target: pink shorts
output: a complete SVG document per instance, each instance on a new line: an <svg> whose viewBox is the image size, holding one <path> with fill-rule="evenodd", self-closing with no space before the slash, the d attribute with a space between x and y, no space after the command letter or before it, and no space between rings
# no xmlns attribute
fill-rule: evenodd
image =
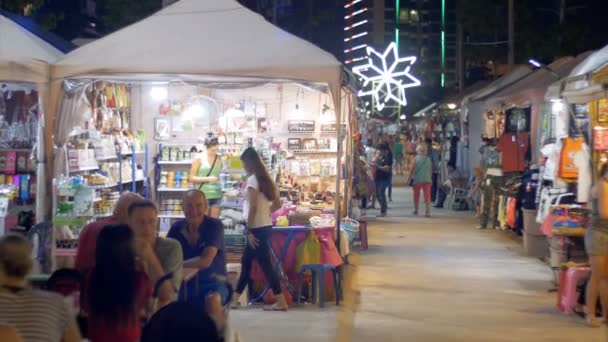
<svg viewBox="0 0 608 342"><path fill-rule="evenodd" d="M422 182L414 184L413 188L414 192L414 203L419 203L420 194L420 190L422 189L424 193L425 204L426 203L430 203L431 201L431 189L432 183L428 182Z"/></svg>

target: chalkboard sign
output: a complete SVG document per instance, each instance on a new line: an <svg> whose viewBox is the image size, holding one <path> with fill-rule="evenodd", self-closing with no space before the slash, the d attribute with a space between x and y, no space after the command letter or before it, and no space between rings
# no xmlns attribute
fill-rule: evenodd
<svg viewBox="0 0 608 342"><path fill-rule="evenodd" d="M314 132L315 130L315 121L313 120L289 120L288 123L288 132L298 133L305 132Z"/></svg>
<svg viewBox="0 0 608 342"><path fill-rule="evenodd" d="M288 141L288 149L291 150L301 150L301 139L299 138L289 138Z"/></svg>

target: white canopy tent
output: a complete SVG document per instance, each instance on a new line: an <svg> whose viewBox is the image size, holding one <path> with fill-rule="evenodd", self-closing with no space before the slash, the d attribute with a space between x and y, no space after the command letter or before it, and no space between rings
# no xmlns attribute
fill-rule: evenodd
<svg viewBox="0 0 608 342"><path fill-rule="evenodd" d="M6 82L27 83L35 84L39 98L39 108L40 118L39 123L38 144L50 144L50 135L44 135L44 128L48 106L49 82L49 63L53 63L64 54L57 49L8 18L0 14L0 81ZM43 220L47 201L46 189L45 148L36 148L37 168L37 180L36 221L39 222Z"/></svg>
<svg viewBox="0 0 608 342"><path fill-rule="evenodd" d="M583 61L575 67L565 81L563 85L561 96L565 98L571 103L588 103L599 99L608 97L608 84L594 83L591 79L592 74L608 66L608 45L590 55Z"/></svg>
<svg viewBox="0 0 608 342"><path fill-rule="evenodd" d="M351 110L345 104L355 105L356 101L345 101L346 97L353 96L351 92L343 92L342 81L342 64L331 54L274 26L259 15L249 10L234 0L182 0L141 21L82 47L68 54L53 66L51 91L56 117L54 121L55 145L63 145L74 121L75 110L85 102L84 94L70 94L63 82L67 79L106 79L130 81L179 81L203 83L209 85L220 85L224 83L250 85L276 82L281 83L292 82L324 88L331 93L337 121L341 121L343 111ZM341 154L342 144L338 143L338 150Z"/></svg>

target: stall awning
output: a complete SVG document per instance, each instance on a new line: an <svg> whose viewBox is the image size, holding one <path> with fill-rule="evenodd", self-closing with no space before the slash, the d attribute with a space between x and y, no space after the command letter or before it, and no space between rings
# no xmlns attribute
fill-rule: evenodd
<svg viewBox="0 0 608 342"><path fill-rule="evenodd" d="M236 77L249 77L265 79L283 79L330 84L335 89L340 86L342 64L332 55L309 42L292 35L269 23L261 16L251 11L234 0L181 0L143 20L84 46L68 54L54 66L53 79L127 74L164 76L197 75Z"/></svg>
<svg viewBox="0 0 608 342"><path fill-rule="evenodd" d="M568 75L574 67L589 56L592 52L586 52L575 57L561 57L546 67L548 69L539 69L493 94L490 98L486 99L486 103L490 106L494 106L501 103L507 106L523 106L528 105L533 102L538 103L543 102L546 91L549 86L557 80Z"/></svg>
<svg viewBox="0 0 608 342"><path fill-rule="evenodd" d="M585 103L594 101L606 97L605 86L602 82L594 83L591 77L592 74L608 66L608 45L589 56L572 70L569 76L564 83L564 88L562 93L562 97L566 98L568 102L575 103Z"/></svg>

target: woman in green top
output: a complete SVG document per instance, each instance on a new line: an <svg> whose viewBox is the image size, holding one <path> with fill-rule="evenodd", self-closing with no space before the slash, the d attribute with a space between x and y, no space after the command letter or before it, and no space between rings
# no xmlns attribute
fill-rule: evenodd
<svg viewBox="0 0 608 342"><path fill-rule="evenodd" d="M430 217L431 195L432 173L432 162L427 153L426 145L422 144L417 146L416 150L417 154L411 178L414 194L414 205L415 209L413 214L418 216L420 190L423 190L426 210L426 217Z"/></svg>
<svg viewBox="0 0 608 342"><path fill-rule="evenodd" d="M220 208L223 195L219 178L222 168L222 161L218 154L218 147L219 143L216 137L210 136L205 140L206 154L194 160L191 167L189 178L190 183L194 184L196 188L204 192L209 204L209 216L217 218L220 213Z"/></svg>

